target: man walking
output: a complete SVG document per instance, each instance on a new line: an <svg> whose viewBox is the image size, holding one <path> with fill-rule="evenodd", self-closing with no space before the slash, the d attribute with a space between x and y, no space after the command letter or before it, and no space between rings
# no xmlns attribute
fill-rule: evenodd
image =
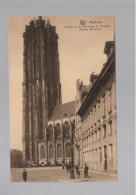
<svg viewBox="0 0 136 195"><path fill-rule="evenodd" d="M25 183L27 179L27 171L24 169L22 173L22 176Z"/></svg>
<svg viewBox="0 0 136 195"><path fill-rule="evenodd" d="M68 174L68 163L66 163L66 168Z"/></svg>
<svg viewBox="0 0 136 195"><path fill-rule="evenodd" d="M87 164L85 164L84 173L85 178L89 178L88 172L88 168Z"/></svg>
<svg viewBox="0 0 136 195"><path fill-rule="evenodd" d="M80 178L80 171L78 166L79 165L75 166L77 178Z"/></svg>
<svg viewBox="0 0 136 195"><path fill-rule="evenodd" d="M62 163L62 169L64 169L64 163Z"/></svg>

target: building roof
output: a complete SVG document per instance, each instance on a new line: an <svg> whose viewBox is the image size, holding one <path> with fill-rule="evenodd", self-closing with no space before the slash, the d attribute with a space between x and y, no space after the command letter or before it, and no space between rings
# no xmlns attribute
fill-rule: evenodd
<svg viewBox="0 0 136 195"><path fill-rule="evenodd" d="M115 47L115 41L107 41L105 44L104 53L108 55L110 54L110 49Z"/></svg>
<svg viewBox="0 0 136 195"><path fill-rule="evenodd" d="M85 92L89 92L90 88L90 86L88 85L83 85L82 87L82 91Z"/></svg>
<svg viewBox="0 0 136 195"><path fill-rule="evenodd" d="M108 80L110 74L112 74L115 70L115 42L112 42L113 49L111 54L108 59L97 78L90 90L88 94L83 103L79 109L77 113L79 115L82 117L86 111L87 109L97 96L97 93L99 93L101 86L102 88L102 83L104 83L104 81ZM106 43L106 48L108 44L111 44L107 42Z"/></svg>
<svg viewBox="0 0 136 195"><path fill-rule="evenodd" d="M50 120L59 119L61 119L61 117L69 117L71 114L71 116L75 115L75 101L70 101L72 102L68 102L63 104L56 105L54 109L50 118Z"/></svg>
<svg viewBox="0 0 136 195"><path fill-rule="evenodd" d="M19 155L17 154L22 155L22 151L20 150L14 149L12 149L10 150L11 154L15 155Z"/></svg>

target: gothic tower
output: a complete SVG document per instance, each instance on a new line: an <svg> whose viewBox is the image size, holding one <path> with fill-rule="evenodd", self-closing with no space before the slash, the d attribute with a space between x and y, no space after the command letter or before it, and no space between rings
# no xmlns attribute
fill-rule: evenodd
<svg viewBox="0 0 136 195"><path fill-rule="evenodd" d="M59 63L58 44L57 40L58 36L56 32L56 27L51 25L49 21L42 20L42 17L39 17L38 20L32 20L26 28L23 34L24 41L23 64L23 125L23 158L24 162L38 161L38 145L37 147L38 142L46 140L46 131L48 118L51 116L53 109L56 105L61 103L61 87L60 80Z"/></svg>

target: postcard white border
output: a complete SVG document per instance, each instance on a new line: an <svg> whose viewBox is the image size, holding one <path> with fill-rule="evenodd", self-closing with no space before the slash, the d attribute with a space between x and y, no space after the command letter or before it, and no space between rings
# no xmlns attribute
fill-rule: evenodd
<svg viewBox="0 0 136 195"><path fill-rule="evenodd" d="M0 16L0 69L1 67L0 76L0 119L1 119L0 126L1 131L0 142L0 194L5 195L11 194L25 195L31 195L43 194L50 195L55 194L76 195L90 194L97 195L95 194L106 195L112 194L121 195L134 195L135 159L135 130L134 126L135 114L135 64L134 57L135 50L134 27L134 0L117 0L119 1L111 0L110 1L104 0L71 0L67 1L59 0L19 0L0 0L1 9ZM93 16L110 15L115 16L116 46L116 64L117 86L117 138L118 146L117 144L118 158L118 183L79 183L56 183L10 183L9 152L9 91L8 68L8 16L13 15L88 15Z"/></svg>

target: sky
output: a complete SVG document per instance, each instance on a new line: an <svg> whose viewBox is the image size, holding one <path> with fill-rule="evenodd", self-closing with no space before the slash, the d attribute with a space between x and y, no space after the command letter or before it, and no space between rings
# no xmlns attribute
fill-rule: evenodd
<svg viewBox="0 0 136 195"><path fill-rule="evenodd" d="M60 67L60 78L62 90L62 103L65 103L69 101L75 100L76 94L76 83L77 79L83 80L83 83L87 85L89 84L89 79L92 72L99 74L107 58L104 53L105 41L113 41L115 36L114 29L114 17L112 16L50 16L42 16L43 20L50 20L51 25L56 26L56 30L59 37L58 42L58 47ZM38 16L10 16L8 22L8 30L9 58L9 87L10 117L10 148L14 149L18 149L22 150L22 93L23 71L23 33L25 30L25 25L29 25L30 20L38 19Z"/></svg>

